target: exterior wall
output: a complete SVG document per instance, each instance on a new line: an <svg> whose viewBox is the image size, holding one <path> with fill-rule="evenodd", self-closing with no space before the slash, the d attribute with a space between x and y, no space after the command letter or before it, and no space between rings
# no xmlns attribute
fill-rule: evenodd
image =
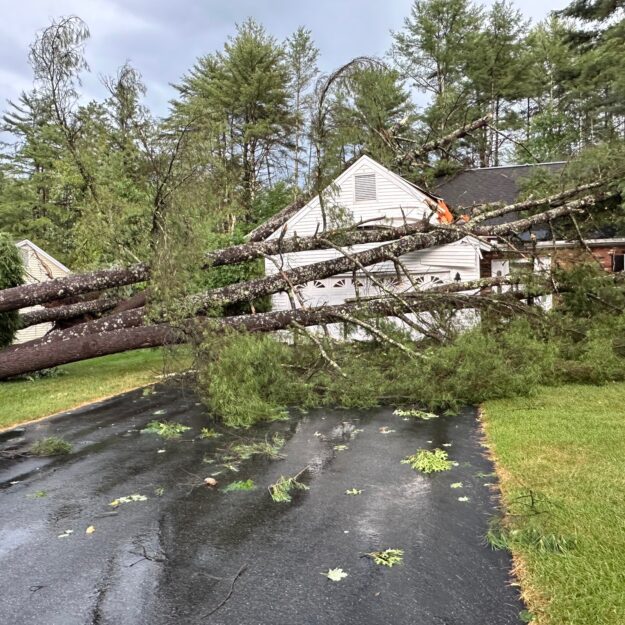
<svg viewBox="0 0 625 625"><path fill-rule="evenodd" d="M66 276L68 272L46 258L28 245L18 247L22 257L25 269L25 273L24 280L26 284L42 282L52 279ZM21 343L43 337L54 325L50 323L44 323L26 328L17 332L15 338L14 343ZM26 312L37 309L42 308L41 306L23 308L19 312Z"/></svg>
<svg viewBox="0 0 625 625"><path fill-rule="evenodd" d="M567 268L574 264L585 261L596 260L606 272L613 272L613 258L615 254L620 255L625 254L625 246L594 246L590 248L590 255L586 249L574 248L566 248L557 250L553 255L554 260L560 267Z"/></svg>
<svg viewBox="0 0 625 625"><path fill-rule="evenodd" d="M475 280L480 277L480 251L473 243L464 240L456 243L421 251L412 252L401 257L401 261L410 273L410 280L402 273L398 274L392 261L380 263L367 268L385 287L400 293L414 290L411 281L423 289L436 284L453 281L459 275L462 281ZM356 277L358 285L354 284L354 277L351 272L315 281L297 287L297 292L300 300L295 305L319 306L340 304L359 295L364 296L378 295L382 290L362 272L357 272ZM339 257L340 252L330 249L284 255L283 259L273 258L284 270ZM272 296L272 310L283 310L292 307L287 293L277 293ZM274 275L278 270L271 260L265 260L265 275ZM350 247L350 251L356 252L375 247L372 245Z"/></svg>
<svg viewBox="0 0 625 625"><path fill-rule="evenodd" d="M380 165L368 157L363 157L337 178L331 187L323 192L325 211L329 221L328 228L350 220L355 223L364 222L373 225L382 223L389 224L401 224L405 221L416 222L433 215L426 195L403 179ZM319 199L315 197L287 222L287 236L312 236L316 231L321 230L323 222ZM356 177L365 174L375 174L376 199L364 201L356 201L355 192ZM271 235L269 239L280 237L281 228ZM338 223L332 223L333 216L338 217Z"/></svg>
<svg viewBox="0 0 625 625"><path fill-rule="evenodd" d="M579 246L571 247L545 248L539 249L539 257L554 263L555 266L565 269L570 268L579 263L597 261L604 271L613 272L613 259L615 255L625 255L625 245L598 245L593 243L589 248L590 252L586 249ZM484 254L484 261L490 264L493 277L500 268L499 263L504 263L518 258L518 254L498 252L494 254L490 253ZM483 264L482 277L488 277L488 269L485 269Z"/></svg>

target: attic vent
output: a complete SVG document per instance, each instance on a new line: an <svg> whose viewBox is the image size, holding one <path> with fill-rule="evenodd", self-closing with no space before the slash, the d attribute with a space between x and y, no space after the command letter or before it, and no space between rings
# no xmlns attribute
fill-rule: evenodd
<svg viewBox="0 0 625 625"><path fill-rule="evenodd" d="M355 201L357 202L375 200L376 198L376 189L375 174L363 174L355 176Z"/></svg>

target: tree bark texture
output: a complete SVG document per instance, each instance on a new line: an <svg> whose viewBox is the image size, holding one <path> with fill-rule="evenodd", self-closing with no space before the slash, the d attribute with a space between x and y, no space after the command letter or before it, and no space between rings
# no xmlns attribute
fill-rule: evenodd
<svg viewBox="0 0 625 625"><path fill-rule="evenodd" d="M408 298L409 304L390 299L382 299L375 301L346 303L341 305L278 311L221 318L192 319L185 321L177 328L167 324L160 324L121 328L87 335L77 335L70 331L62 341L34 341L16 346L0 352L0 380L31 372L106 355L144 348L187 342L198 336L198 332L208 330L220 332L228 328L253 332L273 332L290 327L294 322L302 326L311 326L343 321L344 315L389 316L415 311L425 311L442 302L448 295L425 292ZM453 293L453 306L457 309L481 307L484 303L484 297Z"/></svg>

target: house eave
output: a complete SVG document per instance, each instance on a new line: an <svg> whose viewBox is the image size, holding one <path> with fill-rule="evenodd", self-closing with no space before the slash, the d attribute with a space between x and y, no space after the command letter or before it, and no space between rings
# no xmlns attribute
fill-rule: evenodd
<svg viewBox="0 0 625 625"><path fill-rule="evenodd" d="M21 249L29 247L38 255L42 257L46 260L51 263L59 269L67 273L71 273L71 270L62 263L53 257L31 241L27 239L25 239L16 243L15 246Z"/></svg>

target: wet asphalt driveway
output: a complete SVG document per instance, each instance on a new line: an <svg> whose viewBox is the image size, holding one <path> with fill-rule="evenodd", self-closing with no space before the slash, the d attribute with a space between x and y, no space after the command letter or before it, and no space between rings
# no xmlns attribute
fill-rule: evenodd
<svg viewBox="0 0 625 625"><path fill-rule="evenodd" d="M236 625L518 625L521 607L515 587L510 585L508 555L490 550L482 541L489 519L496 511L491 463L484 457L474 412L427 421L404 420L386 408L368 411L319 411L245 432L227 433L217 439L199 440L200 428L212 425L190 391L162 387L147 397L138 391L26 427L24 442L54 434L74 443L71 455L52 459L0 459L0 624L61 625L209 624ZM220 464L228 444L243 439L264 439L277 430L287 438L282 461L255 458L240 463L238 474ZM417 449L443 446L459 466L429 478L399 462ZM292 475L310 466L303 479L311 489L297 494L291 503L273 503L266 488L281 475ZM140 431L151 419L169 419L192 427L178 439L169 441ZM404 549L404 563L390 568L377 565L364 553L389 548ZM232 481L250 478L258 485L254 491L226 493L219 489ZM341 567L349 576L334 583L321 573ZM111 507L113 499L138 493L148 498ZM201 485L202 479L216 473L217 489ZM358 496L344 494L352 488L363 490Z"/></svg>

